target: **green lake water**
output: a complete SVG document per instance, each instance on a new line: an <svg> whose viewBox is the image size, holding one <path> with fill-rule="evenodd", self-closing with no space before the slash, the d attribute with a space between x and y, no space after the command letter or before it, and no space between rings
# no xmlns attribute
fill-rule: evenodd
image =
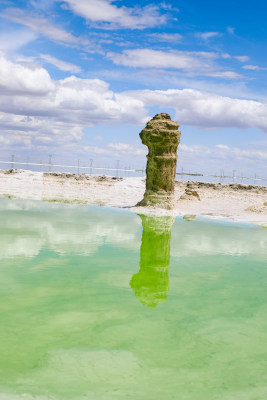
<svg viewBox="0 0 267 400"><path fill-rule="evenodd" d="M157 218L141 216L126 211L92 206L78 206L0 198L0 400L133 400L266 400L267 394L267 229L247 224L164 217Z"/></svg>

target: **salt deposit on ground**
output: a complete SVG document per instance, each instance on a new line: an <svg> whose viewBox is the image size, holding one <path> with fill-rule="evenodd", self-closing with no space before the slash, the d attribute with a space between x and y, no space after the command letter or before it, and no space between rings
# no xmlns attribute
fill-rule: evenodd
<svg viewBox="0 0 267 400"><path fill-rule="evenodd" d="M127 208L137 213L148 213L158 215L164 215L183 216L188 219L193 219L198 216L203 216L213 218L223 218L254 223L267 227L267 187L235 184L226 184L176 181L175 192L175 208L171 210L165 210L158 208L134 207L142 199L145 189L145 178L114 178L105 176L68 174L64 173L47 173L18 170L10 170L8 171L0 171L0 196L12 199L12 197L30 199L37 199L45 201L55 201L67 203L92 204L122 208Z"/></svg>

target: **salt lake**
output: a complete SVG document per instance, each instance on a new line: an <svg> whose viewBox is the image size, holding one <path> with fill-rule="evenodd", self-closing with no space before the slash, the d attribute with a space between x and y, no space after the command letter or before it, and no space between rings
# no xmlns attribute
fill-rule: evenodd
<svg viewBox="0 0 267 400"><path fill-rule="evenodd" d="M267 314L267 230L259 226L222 220L210 220L192 217L178 218L137 215L129 211L95 206L84 206L2 198L0 202L0 319L0 400L86 400L115 400L125 399L154 400L235 400L261 400L267 398L266 370Z"/></svg>

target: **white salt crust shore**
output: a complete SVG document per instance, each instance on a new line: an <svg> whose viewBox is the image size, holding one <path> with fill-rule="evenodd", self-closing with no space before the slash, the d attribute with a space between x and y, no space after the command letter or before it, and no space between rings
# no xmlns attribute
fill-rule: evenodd
<svg viewBox="0 0 267 400"><path fill-rule="evenodd" d="M226 184L176 181L175 192L175 207L172 211L158 208L138 207L134 206L143 198L145 187L145 178L114 178L105 176L89 175L81 175L62 173L47 173L18 170L0 171L0 197L30 199L35 199L52 202L74 203L81 204L93 204L128 209L134 212L144 214L182 216L189 219L193 219L199 216L213 218L221 218L252 223L267 227L267 187L235 184ZM180 196L184 194L186 186L199 193L200 201L193 196L189 199L180 200Z"/></svg>

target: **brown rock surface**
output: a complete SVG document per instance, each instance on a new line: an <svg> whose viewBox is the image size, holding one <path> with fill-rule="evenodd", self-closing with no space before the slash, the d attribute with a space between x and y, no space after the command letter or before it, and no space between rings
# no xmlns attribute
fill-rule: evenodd
<svg viewBox="0 0 267 400"><path fill-rule="evenodd" d="M262 206L258 206L254 205L250 206L249 207L245 209L245 211L255 213L259 214L257 213L267 214L267 207L264 202L264 205Z"/></svg>
<svg viewBox="0 0 267 400"><path fill-rule="evenodd" d="M195 200L200 201L200 197L197 191L193 190L189 188L186 188L184 193L185 194L181 195L180 200Z"/></svg>
<svg viewBox="0 0 267 400"><path fill-rule="evenodd" d="M175 179L177 159L177 150L180 140L179 124L171 120L169 114L165 113L161 113L154 116L147 124L145 128L141 131L140 136L142 143L146 145L149 151L147 156L146 177L146 189L143 200L137 205L142 206L159 206L163 208L170 209L174 207L174 195Z"/></svg>

